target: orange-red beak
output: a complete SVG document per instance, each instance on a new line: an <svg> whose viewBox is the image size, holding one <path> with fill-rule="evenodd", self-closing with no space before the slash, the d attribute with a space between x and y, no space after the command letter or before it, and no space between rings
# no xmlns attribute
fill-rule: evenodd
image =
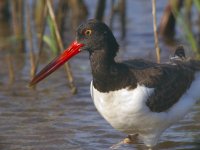
<svg viewBox="0 0 200 150"><path fill-rule="evenodd" d="M52 61L37 74L31 81L29 85L32 86L36 84L45 78L52 73L67 61L72 57L79 53L80 52L80 48L84 46L84 44L79 43L76 41L74 41L63 53Z"/></svg>

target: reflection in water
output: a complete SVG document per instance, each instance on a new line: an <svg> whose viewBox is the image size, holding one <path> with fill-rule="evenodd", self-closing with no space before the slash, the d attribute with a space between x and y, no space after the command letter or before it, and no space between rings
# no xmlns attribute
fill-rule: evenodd
<svg viewBox="0 0 200 150"><path fill-rule="evenodd" d="M5 52L0 51L0 134L0 150L18 149L23 150L31 149L44 150L66 149L71 150L98 150L107 149L112 145L122 140L126 135L115 130L101 117L95 109L89 94L89 86L91 78L89 61L87 53L82 53L75 58L71 60L71 65L73 69L79 91L78 95L72 96L66 86L60 79L65 77L62 69L55 73L39 84L37 90L35 91L28 88L29 76L29 69L30 65L26 59L18 57L12 53L14 60L14 69L17 76L18 76L12 86L8 85L7 66L5 63ZM151 6L150 1L128 1L128 8L135 4L134 16L132 12L127 12L129 21L127 25L128 27L127 39L124 43L120 42L121 48L118 56L118 60L136 57L141 57L150 59L154 59L155 52L154 49L151 14ZM167 130L161 137L160 142L155 149L169 150L174 149L200 149L200 105L198 104L185 118L178 123ZM123 145L118 149L145 149L144 145L139 143L134 145ZM162 51L162 60L168 59L169 51ZM158 1L158 15L164 6L163 1ZM161 48L166 50L166 46L161 42ZM130 11L134 11L130 8L126 9ZM115 34L118 36L116 27ZM143 9L139 6L143 4ZM0 50L5 50L1 46ZM138 19L138 16L144 17Z"/></svg>
<svg viewBox="0 0 200 150"><path fill-rule="evenodd" d="M11 37L11 33L10 22L8 21L0 21L0 53L3 49L4 51L9 45L9 39L11 39L10 35Z"/></svg>

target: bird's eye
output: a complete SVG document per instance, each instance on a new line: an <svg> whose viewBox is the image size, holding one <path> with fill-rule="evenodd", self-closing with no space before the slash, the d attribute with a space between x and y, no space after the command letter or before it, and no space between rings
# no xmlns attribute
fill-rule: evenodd
<svg viewBox="0 0 200 150"><path fill-rule="evenodd" d="M88 29L84 31L84 35L89 36L90 36L92 32L93 31Z"/></svg>

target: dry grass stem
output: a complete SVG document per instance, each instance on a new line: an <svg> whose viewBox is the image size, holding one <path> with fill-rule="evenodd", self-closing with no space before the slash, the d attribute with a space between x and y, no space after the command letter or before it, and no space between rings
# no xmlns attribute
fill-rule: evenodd
<svg viewBox="0 0 200 150"><path fill-rule="evenodd" d="M34 77L35 73L35 67L36 69L35 62L35 56L33 50L33 41L32 37L31 24L31 16L29 3L30 2L26 1L26 10L27 20L26 18L27 24L26 22L27 26L27 30L26 31L29 44L29 48L30 54L29 52L30 60L31 67L30 72L30 76L33 77Z"/></svg>
<svg viewBox="0 0 200 150"><path fill-rule="evenodd" d="M53 23L53 25L55 29L55 33L57 41L60 51L63 51L64 49L63 43L61 37L60 32L59 34L58 24L57 26L55 15L53 9L52 4L50 0L47 0L46 3L47 3L48 11ZM66 62L64 66L67 74L67 78L68 78L70 88L72 93L75 94L77 90L75 85L74 82L72 72L69 64L67 63Z"/></svg>
<svg viewBox="0 0 200 150"><path fill-rule="evenodd" d="M8 68L9 80L9 84L12 84L14 82L15 78L14 70L13 61L11 55L9 55L11 54L7 55L6 60L7 60Z"/></svg>
<svg viewBox="0 0 200 150"><path fill-rule="evenodd" d="M38 54L37 58L35 62L35 72L33 73L34 77L36 73L37 72L41 56L42 52L43 44L43 38L46 25L47 10L47 6L46 3L45 3L42 15L41 16L41 23L42 21L41 26L39 29L38 44Z"/></svg>
<svg viewBox="0 0 200 150"><path fill-rule="evenodd" d="M160 51L158 37L157 28L156 13L156 0L152 0L152 8L153 22L154 35L155 43L156 52L157 62L160 63Z"/></svg>
<svg viewBox="0 0 200 150"><path fill-rule="evenodd" d="M23 37L24 35L24 8L23 10L24 5L24 1L22 0L14 0L12 1L11 2L11 6L12 18L13 30L16 38L18 42L17 41L17 46L16 50L21 53L21 52L25 52L25 38Z"/></svg>

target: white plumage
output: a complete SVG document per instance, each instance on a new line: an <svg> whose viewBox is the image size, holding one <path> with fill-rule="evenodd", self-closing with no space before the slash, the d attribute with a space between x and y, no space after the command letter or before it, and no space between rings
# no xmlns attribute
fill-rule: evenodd
<svg viewBox="0 0 200 150"><path fill-rule="evenodd" d="M164 112L153 112L147 107L146 102L149 96L154 92L154 88L148 88L142 85L137 85L137 88L130 90L128 88L115 91L112 91L105 93L100 92L93 87L93 83L91 81L91 95L93 99L95 105L100 114L115 128L119 130L128 134L139 134L139 138L144 142L144 144L150 147L155 146L160 136L165 129L176 122L184 116L192 107L200 97L200 72L195 74L195 78L190 87L178 101L178 102L174 104L171 108Z"/></svg>

